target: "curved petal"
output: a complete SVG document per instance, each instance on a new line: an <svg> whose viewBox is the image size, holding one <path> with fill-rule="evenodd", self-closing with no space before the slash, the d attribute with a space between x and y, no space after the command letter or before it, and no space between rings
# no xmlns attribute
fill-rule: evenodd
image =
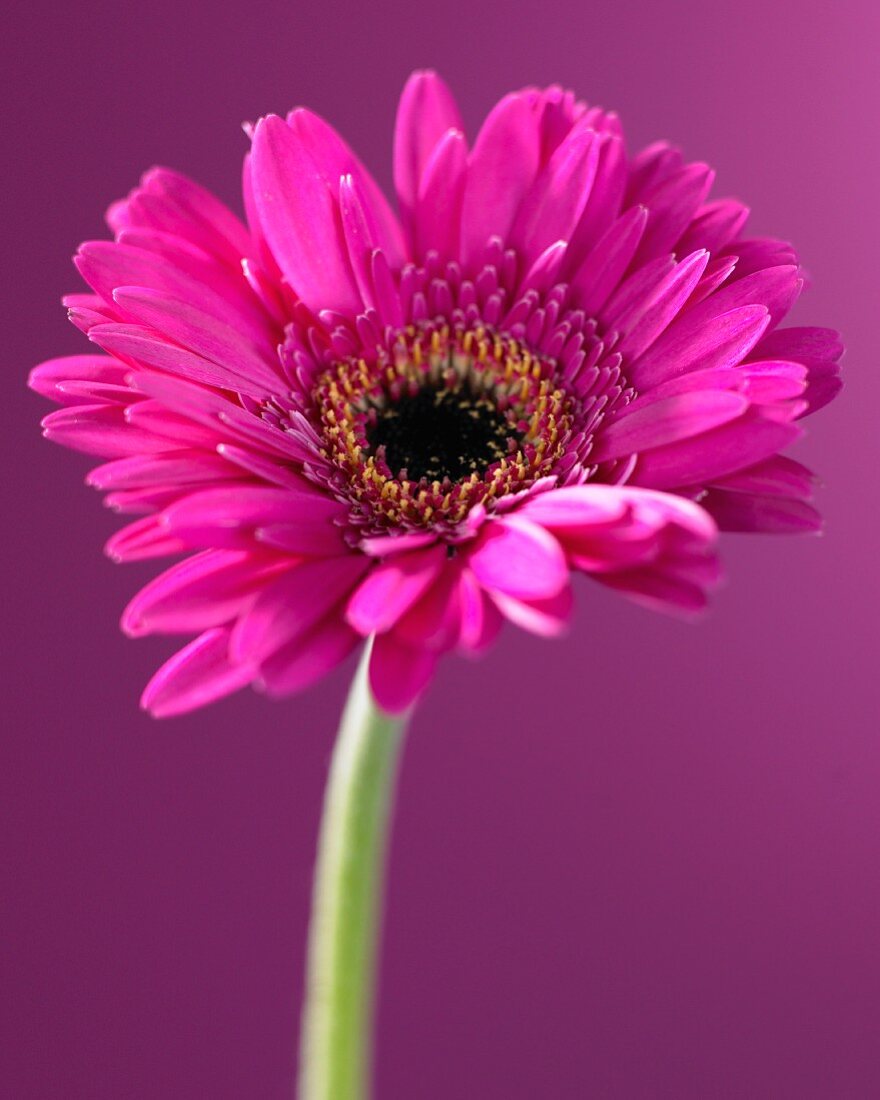
<svg viewBox="0 0 880 1100"><path fill-rule="evenodd" d="M720 579L714 549L718 530L711 516L696 503L679 496L627 486L583 485L548 492L525 503L520 512L546 525L560 542L573 566L640 601L662 609L689 614L701 610L706 604L706 590Z"/></svg>
<svg viewBox="0 0 880 1100"><path fill-rule="evenodd" d="M496 605L470 570L463 568L459 588L459 596L461 607L461 622L458 644L464 652L474 655L480 655L493 644L503 626L504 618Z"/></svg>
<svg viewBox="0 0 880 1100"><path fill-rule="evenodd" d="M186 633L224 624L236 617L253 599L258 591L281 571L290 568L290 561L237 551L209 550L175 564L150 582L131 600L123 614L121 622L123 631L131 637L139 637L154 633Z"/></svg>
<svg viewBox="0 0 880 1100"><path fill-rule="evenodd" d="M280 381L274 358L261 352L234 327L213 317L191 302L171 298L158 291L137 287L119 287L114 290L114 300L137 320L207 360L224 368L232 379L225 384L231 388L245 390L248 382L257 387L255 394L266 397L277 391Z"/></svg>
<svg viewBox="0 0 880 1100"><path fill-rule="evenodd" d="M332 309L342 312L357 313L364 308L349 263L342 232L336 200L305 146L290 127L278 116L269 116L259 121L255 131L252 156L256 208L265 237L284 275L300 297L315 310Z"/></svg>
<svg viewBox="0 0 880 1100"><path fill-rule="evenodd" d="M491 111L478 135L470 158L462 208L461 255L464 266L470 268L480 263L491 237L507 238L521 203L534 181L540 164L541 148L537 97L533 91L509 94Z"/></svg>
<svg viewBox="0 0 880 1100"><path fill-rule="evenodd" d="M507 514L503 519L496 519L484 525L473 549L467 550L467 563L473 574L486 589L498 591L518 599L542 599L557 595L567 583L568 571L564 555L556 539L544 529L526 519Z"/></svg>
<svg viewBox="0 0 880 1100"><path fill-rule="evenodd" d="M427 548L395 555L370 572L350 598L346 612L346 620L364 636L389 630L407 611L436 579L447 559L446 548L442 546L432 546Z"/></svg>
<svg viewBox="0 0 880 1100"><path fill-rule="evenodd" d="M697 327L691 323L692 311L686 313L666 330L663 334L629 369L629 376L633 384L642 392L689 371L715 369L736 365L754 348L770 323L770 313L762 304L748 304L707 317Z"/></svg>
<svg viewBox="0 0 880 1100"><path fill-rule="evenodd" d="M255 670L247 665L237 665L229 660L229 629L216 628L207 631L177 653L156 672L143 692L140 705L155 717L168 717L182 714L206 705L241 689L253 680Z"/></svg>
<svg viewBox="0 0 880 1100"><path fill-rule="evenodd" d="M784 449L802 435L802 431L794 424L768 419L753 409L738 418L709 432L660 447L640 456L631 480L633 484L656 489L670 489L709 482L753 465Z"/></svg>
<svg viewBox="0 0 880 1100"><path fill-rule="evenodd" d="M586 205L596 173L599 158L600 138L593 130L580 128L575 130L560 144L524 199L510 232L510 243L518 250L527 264L557 240L568 240Z"/></svg>
<svg viewBox="0 0 880 1100"><path fill-rule="evenodd" d="M422 190L427 166L435 153L439 141L450 130L461 133L463 126L454 97L440 77L432 71L418 71L410 76L402 93L396 117L394 142L394 182L400 204L401 216L406 228L412 233L415 206Z"/></svg>
<svg viewBox="0 0 880 1100"><path fill-rule="evenodd" d="M118 234L129 228L145 228L170 234L237 270L242 257L248 254L250 241L246 230L237 217L211 193L187 177L166 168L156 167L147 171L136 188L124 199L112 205L107 213L108 224Z"/></svg>
<svg viewBox="0 0 880 1100"><path fill-rule="evenodd" d="M436 251L442 259L457 260L462 205L467 168L467 145L463 134L457 130L449 130L438 142L424 170L413 216L414 252L421 259L430 251Z"/></svg>
<svg viewBox="0 0 880 1100"><path fill-rule="evenodd" d="M635 201L647 207L649 212L648 223L636 255L635 264L641 264L673 251L677 242L711 189L715 174L706 164L695 163L686 165L653 188L647 189L636 195Z"/></svg>
<svg viewBox="0 0 880 1100"><path fill-rule="evenodd" d="M709 489L701 499L701 504L715 519L721 530L735 532L756 532L773 534L814 533L822 530L822 516L806 501L775 496L764 496L741 492L732 492L721 489Z"/></svg>
<svg viewBox="0 0 880 1100"><path fill-rule="evenodd" d="M374 641L369 664L369 681L372 692L379 706L388 713L399 714L405 711L415 702L431 681L437 661L437 655L431 651L420 647L411 647L400 641L394 632L378 635Z"/></svg>
<svg viewBox="0 0 880 1100"><path fill-rule="evenodd" d="M28 386L40 395L63 405L74 405L102 403L83 394L71 392L65 384L73 381L90 382L96 385L117 387L126 386L126 377L131 369L111 356L93 354L89 355L75 355L50 359L33 368L28 379ZM130 396L133 400L136 395L132 392Z"/></svg>
<svg viewBox="0 0 880 1100"><path fill-rule="evenodd" d="M708 389L662 398L643 405L632 413L627 410L600 433L591 457L600 462L632 455L711 430L740 416L749 408L749 400L740 394L721 389L717 390Z"/></svg>
<svg viewBox="0 0 880 1100"><path fill-rule="evenodd" d="M75 405L52 412L42 420L44 438L76 450L110 459L145 453L156 453L174 449L174 444L170 441L133 426L127 422L124 408L118 405L99 404L95 405Z"/></svg>
<svg viewBox="0 0 880 1100"><path fill-rule="evenodd" d="M304 108L297 108L287 116L287 124L303 144L330 191L335 194L339 181L343 176L350 175L357 181L380 237L381 245L393 267L399 269L405 261L405 249L401 227L382 190L349 145L333 127L317 114Z"/></svg>
<svg viewBox="0 0 880 1100"><path fill-rule="evenodd" d="M243 483L217 487L190 494L166 509L165 522L169 531L192 546L252 548L255 539L298 555L319 556L339 554L344 546L341 529L332 522L342 514L343 506L337 501L305 488L296 491L282 488Z"/></svg>
<svg viewBox="0 0 880 1100"><path fill-rule="evenodd" d="M332 558L305 561L268 585L250 608L237 622L231 638L231 652L235 660L262 663L275 652L301 638L336 608L356 585L369 563L362 555L349 554Z"/></svg>
<svg viewBox="0 0 880 1100"><path fill-rule="evenodd" d="M716 542L717 529L711 517L697 504L680 496L628 486L588 484L550 491L525 502L518 513L551 531L575 566L589 572L611 572L656 560L666 548L691 554L707 552Z"/></svg>
<svg viewBox="0 0 880 1100"><path fill-rule="evenodd" d="M622 279L635 254L647 223L648 211L641 205L629 210L609 226L572 275L571 288L576 301L588 314L595 314L603 307Z"/></svg>
<svg viewBox="0 0 880 1100"><path fill-rule="evenodd" d="M274 697L289 695L303 690L327 674L345 659L363 639L339 617L327 616L304 635L292 640L260 664L258 686Z"/></svg>
<svg viewBox="0 0 880 1100"><path fill-rule="evenodd" d="M516 599L499 592L493 592L491 598L494 604L507 620L525 630L541 637L551 638L560 636L566 631L573 608L573 598L570 586L566 586L562 591L555 596L545 599L528 601Z"/></svg>

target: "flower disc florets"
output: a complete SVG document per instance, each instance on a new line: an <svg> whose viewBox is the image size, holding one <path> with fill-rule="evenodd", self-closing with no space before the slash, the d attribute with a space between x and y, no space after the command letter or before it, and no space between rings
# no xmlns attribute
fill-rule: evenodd
<svg viewBox="0 0 880 1100"><path fill-rule="evenodd" d="M339 485L366 523L382 530L399 526L454 531L477 503L486 505L532 486L538 479L551 474L570 441L579 403L558 384L556 363L533 354L516 340L480 327L470 329L441 324L411 326L396 335L389 351L381 351L369 364L363 357L336 363L319 377L312 399L322 428L323 452L345 478Z"/></svg>

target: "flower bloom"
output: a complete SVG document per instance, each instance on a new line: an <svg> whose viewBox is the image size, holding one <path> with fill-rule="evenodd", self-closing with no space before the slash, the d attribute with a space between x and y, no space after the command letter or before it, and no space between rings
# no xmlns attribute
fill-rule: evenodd
<svg viewBox="0 0 880 1100"><path fill-rule="evenodd" d="M399 217L341 136L307 109L258 121L244 166L245 224L200 186L166 169L154 169L107 214L115 240L86 242L75 262L90 291L65 298L72 319L100 352L44 362L31 375L32 388L65 406L44 419L46 437L105 459L88 477L115 510L137 516L109 541L115 561L183 556L135 596L122 617L125 632L197 634L153 676L142 704L157 715L180 713L253 683L278 696L310 685L375 633L369 676L378 702L390 712L406 708L429 681L439 656L453 650L475 655L490 645L505 619L543 636L562 632L571 609L570 575L576 571L649 605L687 613L700 610L717 575L716 532L816 530L809 471L779 452L802 434L797 421L835 396L841 343L830 329L778 327L803 287L795 252L784 241L741 237L749 211L734 199L708 200L714 173L663 142L628 157L619 120L554 86L509 94L493 108L469 149L455 103L436 74L416 73L404 89L397 118L393 164Z"/></svg>

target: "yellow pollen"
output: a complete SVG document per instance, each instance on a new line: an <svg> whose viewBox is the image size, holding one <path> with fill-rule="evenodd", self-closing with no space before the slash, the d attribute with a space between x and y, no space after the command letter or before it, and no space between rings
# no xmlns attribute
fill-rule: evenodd
<svg viewBox="0 0 880 1100"><path fill-rule="evenodd" d="M317 379L315 395L325 456L345 477L343 492L363 518L358 522L368 530L371 516L381 531L390 527L456 527L479 501L488 503L523 489L551 471L566 445L573 420L573 398L554 385L557 364L532 352L519 341L481 326L469 328L427 322L400 330L386 352L380 347L371 360L361 357L336 362ZM374 452L369 434L379 415L387 422L398 417L397 403L423 391L427 387L435 389L434 405L438 408L462 392L466 399L457 413L478 432L485 415L503 416L511 434L485 440L487 466L475 465L454 483L439 477L418 481L397 477L386 463L383 447ZM454 459L466 468L472 463L466 443ZM440 464L439 449L431 460Z"/></svg>

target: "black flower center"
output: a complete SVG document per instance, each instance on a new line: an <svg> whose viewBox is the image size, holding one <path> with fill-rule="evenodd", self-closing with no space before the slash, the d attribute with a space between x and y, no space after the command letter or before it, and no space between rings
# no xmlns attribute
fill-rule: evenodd
<svg viewBox="0 0 880 1100"><path fill-rule="evenodd" d="M376 421L367 428L367 439L373 453L384 447L384 459L393 476L415 481L426 479L431 482L459 481L473 474L482 475L487 468L509 454L511 438L517 444L521 436L486 395L473 393L466 384L453 389L424 385L413 392L405 393L392 404L378 411Z"/></svg>

